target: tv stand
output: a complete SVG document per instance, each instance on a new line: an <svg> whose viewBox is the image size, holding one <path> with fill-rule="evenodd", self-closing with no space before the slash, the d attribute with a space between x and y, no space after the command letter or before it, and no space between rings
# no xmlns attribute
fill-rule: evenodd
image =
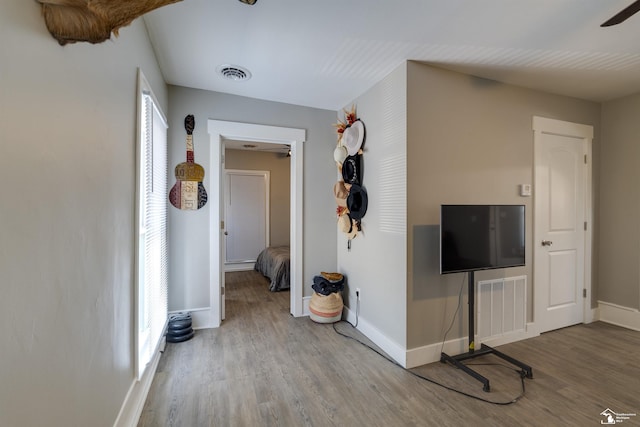
<svg viewBox="0 0 640 427"><path fill-rule="evenodd" d="M469 339L468 352L454 356L451 356L443 352L440 359L442 363L448 362L462 370L482 383L483 383L483 391L490 392L490 383L488 379L466 365L462 363L462 361L489 354L493 354L512 364L521 368L521 373L522 377L533 378L532 368L525 364L495 349L484 344L481 345L480 349L476 350L474 341L475 333L475 326L474 322L475 316L475 290L474 271L468 272L468 297L469 311L468 315L469 329Z"/></svg>

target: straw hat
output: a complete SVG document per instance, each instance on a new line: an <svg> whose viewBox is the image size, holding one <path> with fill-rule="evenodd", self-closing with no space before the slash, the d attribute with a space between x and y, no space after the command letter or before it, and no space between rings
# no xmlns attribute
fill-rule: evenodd
<svg viewBox="0 0 640 427"><path fill-rule="evenodd" d="M358 232L358 225L356 221L352 219L351 214L347 213L342 215L338 218L338 227L340 231L346 234L348 239L350 240L356 237Z"/></svg>
<svg viewBox="0 0 640 427"><path fill-rule="evenodd" d="M326 279L332 282L336 282L340 280L344 277L342 274L334 272L321 272L321 275Z"/></svg>
<svg viewBox="0 0 640 427"><path fill-rule="evenodd" d="M347 198L349 194L349 190L345 186L344 181L340 180L334 186L334 193L337 205L340 207L347 207Z"/></svg>
<svg viewBox="0 0 640 427"><path fill-rule="evenodd" d="M334 323L341 320L343 308L343 301L340 293L333 293L326 296L314 292L310 300L309 307L310 315L310 319L318 323Z"/></svg>
<svg viewBox="0 0 640 427"><path fill-rule="evenodd" d="M339 145L335 148L334 153L334 159L337 164L342 165L342 164L348 155L348 153L346 147L342 145Z"/></svg>

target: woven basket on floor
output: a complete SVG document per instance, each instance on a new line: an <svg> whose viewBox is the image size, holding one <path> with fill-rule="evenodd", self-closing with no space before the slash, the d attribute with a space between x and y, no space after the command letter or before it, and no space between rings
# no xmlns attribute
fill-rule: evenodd
<svg viewBox="0 0 640 427"><path fill-rule="evenodd" d="M341 320L343 308L343 301L340 293L333 293L327 296L322 295L314 292L311 298L309 306L311 320L312 320L318 323L334 323Z"/></svg>

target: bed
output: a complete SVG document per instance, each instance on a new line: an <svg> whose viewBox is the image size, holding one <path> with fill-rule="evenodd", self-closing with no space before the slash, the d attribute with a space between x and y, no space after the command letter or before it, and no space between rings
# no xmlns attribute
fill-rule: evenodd
<svg viewBox="0 0 640 427"><path fill-rule="evenodd" d="M259 272L271 280L269 290L273 292L288 289L290 288L290 250L289 246L279 246L275 247L269 247L263 250L259 255L255 264L255 270Z"/></svg>

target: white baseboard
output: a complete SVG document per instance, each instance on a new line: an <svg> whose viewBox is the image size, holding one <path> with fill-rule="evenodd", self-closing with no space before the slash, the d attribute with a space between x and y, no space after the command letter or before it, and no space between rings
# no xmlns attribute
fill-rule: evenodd
<svg viewBox="0 0 640 427"><path fill-rule="evenodd" d="M439 361L441 356L441 351L451 355L456 355L468 351L468 341L467 336L446 341L444 344L440 343L436 343L411 349L406 351L407 368L411 368Z"/></svg>
<svg viewBox="0 0 640 427"><path fill-rule="evenodd" d="M528 323L525 328L525 330L517 331L499 336L495 337L488 337L479 341L489 346L494 347L515 342L535 337L540 335L538 330L533 323Z"/></svg>
<svg viewBox="0 0 640 427"><path fill-rule="evenodd" d="M365 319L359 316L357 329L361 332L388 355L403 367L407 367L406 358L406 350L401 346L386 336ZM344 306L343 317L352 324L355 324L356 318L355 313L350 310L348 306Z"/></svg>
<svg viewBox="0 0 640 427"><path fill-rule="evenodd" d="M406 358L407 360L407 367L410 368L439 361L441 356L441 351L450 355L456 355L464 353L468 351L468 337L465 337L449 340L444 343L436 343L408 350ZM502 345L534 337L539 336L539 332L533 323L529 323L524 331L519 331L485 339L481 341L476 340L476 349L482 343L492 347L496 347Z"/></svg>
<svg viewBox="0 0 640 427"><path fill-rule="evenodd" d="M603 322L612 324L637 331L640 331L640 311L636 309L622 306L615 304L602 301L598 301L599 320Z"/></svg>
<svg viewBox="0 0 640 427"><path fill-rule="evenodd" d="M161 356L161 352L164 348L164 343L159 350L155 354L141 380L134 380L131 385L123 403L117 418L114 423L114 427L133 427L137 426L139 420L159 362Z"/></svg>
<svg viewBox="0 0 640 427"><path fill-rule="evenodd" d="M248 271L254 270L255 265L255 261L250 261L252 262L237 263L233 263L225 264L224 268L226 273L227 272Z"/></svg>
<svg viewBox="0 0 640 427"><path fill-rule="evenodd" d="M357 329L365 335L402 366L406 368L411 368L439 361L442 352L454 355L460 354L468 351L468 338L465 337L449 340L444 343L436 343L408 350L406 350L390 339L364 319L361 316L358 321L358 325ZM498 346L534 337L539 336L539 332L533 323L529 323L524 331L520 331L489 339L484 340L483 343L490 346ZM349 308L345 306L344 311L344 318L355 325L355 315Z"/></svg>

